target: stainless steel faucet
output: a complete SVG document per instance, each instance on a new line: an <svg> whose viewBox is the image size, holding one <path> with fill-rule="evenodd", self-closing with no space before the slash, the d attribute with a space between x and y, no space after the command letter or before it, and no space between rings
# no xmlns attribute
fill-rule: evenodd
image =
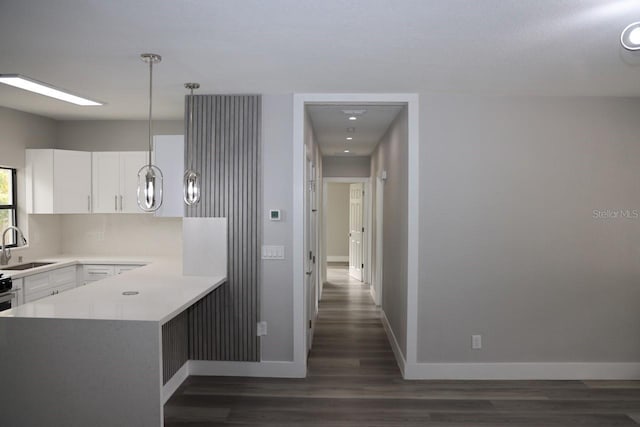
<svg viewBox="0 0 640 427"><path fill-rule="evenodd" d="M0 255L0 265L7 265L11 257L11 252L10 248L7 248L6 245L5 240L7 232L14 229L22 240L23 245L27 245L27 240L26 240L22 231L18 227L14 226L9 226L3 231L2 236L2 247Z"/></svg>

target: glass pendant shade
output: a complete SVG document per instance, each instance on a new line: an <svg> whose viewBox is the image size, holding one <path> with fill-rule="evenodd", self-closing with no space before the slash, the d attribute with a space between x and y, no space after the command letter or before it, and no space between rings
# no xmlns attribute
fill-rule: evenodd
<svg viewBox="0 0 640 427"><path fill-rule="evenodd" d="M189 119L187 137L185 142L187 155L187 168L184 174L183 183L183 198L186 205L191 206L195 205L200 202L201 192L201 178L199 173L194 170L193 165L193 137L192 135L194 130L193 121L193 111L194 107L193 100L194 98L193 91L201 86L197 83L185 83L185 88L190 89Z"/></svg>
<svg viewBox="0 0 640 427"><path fill-rule="evenodd" d="M138 206L145 212L155 212L162 204L163 199L162 195L163 183L163 176L161 170L154 165L145 165L138 171L137 202Z"/></svg>
<svg viewBox="0 0 640 427"><path fill-rule="evenodd" d="M200 175L196 172L192 170L187 170L184 175L184 202L189 206L195 205L199 202L200 198Z"/></svg>

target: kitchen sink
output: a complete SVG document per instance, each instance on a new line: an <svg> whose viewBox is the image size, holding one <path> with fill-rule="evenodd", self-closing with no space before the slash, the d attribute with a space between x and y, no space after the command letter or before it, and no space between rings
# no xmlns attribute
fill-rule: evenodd
<svg viewBox="0 0 640 427"><path fill-rule="evenodd" d="M30 263L21 264L17 265L8 267L0 267L0 269L9 271L12 270L21 270L19 271L35 268L53 264L53 262L32 262Z"/></svg>

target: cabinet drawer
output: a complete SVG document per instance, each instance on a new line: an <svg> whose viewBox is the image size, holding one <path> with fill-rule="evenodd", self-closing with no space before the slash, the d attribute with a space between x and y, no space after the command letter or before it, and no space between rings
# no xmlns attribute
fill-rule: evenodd
<svg viewBox="0 0 640 427"><path fill-rule="evenodd" d="M53 286L58 286L70 284L75 284L76 280L76 266L70 266L51 271L50 281Z"/></svg>
<svg viewBox="0 0 640 427"><path fill-rule="evenodd" d="M114 266L115 270L115 274L118 275L128 271L136 269L142 266L143 265L116 265Z"/></svg>
<svg viewBox="0 0 640 427"><path fill-rule="evenodd" d="M84 265L84 281L95 281L103 279L114 275L115 270L113 265Z"/></svg>

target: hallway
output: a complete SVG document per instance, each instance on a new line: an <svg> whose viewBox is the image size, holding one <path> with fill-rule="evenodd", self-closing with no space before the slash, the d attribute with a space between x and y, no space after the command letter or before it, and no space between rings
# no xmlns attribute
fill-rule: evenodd
<svg viewBox="0 0 640 427"><path fill-rule="evenodd" d="M191 426L340 426L393 426L397 427L440 426L444 427L501 426L638 426L634 420L640 421L640 382L622 381L403 381L382 326L378 309L374 306L366 286L350 279L345 268L330 268L321 301L313 346L309 356L308 377L303 379L224 377L189 377L165 406L165 423L166 427Z"/></svg>

